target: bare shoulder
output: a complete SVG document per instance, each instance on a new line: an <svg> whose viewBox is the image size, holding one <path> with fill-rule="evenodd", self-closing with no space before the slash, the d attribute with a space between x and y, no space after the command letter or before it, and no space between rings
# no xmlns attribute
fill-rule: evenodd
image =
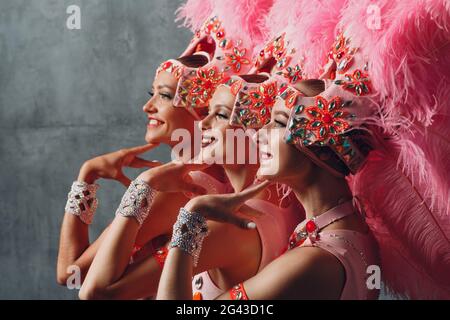
<svg viewBox="0 0 450 320"><path fill-rule="evenodd" d="M343 266L335 256L323 249L316 247L299 247L285 253L270 264L255 277L249 280L246 286L247 293L251 299L339 299L345 283L345 270ZM260 286L265 286L270 289L265 290Z"/></svg>

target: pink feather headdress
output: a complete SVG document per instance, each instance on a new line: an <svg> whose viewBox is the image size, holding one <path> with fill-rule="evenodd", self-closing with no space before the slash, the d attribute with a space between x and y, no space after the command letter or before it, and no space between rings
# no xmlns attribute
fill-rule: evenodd
<svg viewBox="0 0 450 320"><path fill-rule="evenodd" d="M359 56L369 62L370 85L373 90L372 109L376 115L366 119L372 124L376 124L382 131L375 134L376 149L369 154L364 165L348 180L355 198L359 200L370 227L378 241L382 260L382 276L389 291L394 294L415 299L450 298L450 156L450 34L449 30L450 14L450 3L444 0L416 0L407 2L382 0L351 0L313 3L298 1L276 1L266 20L266 29L272 38L283 34L290 46L298 50L296 60L302 60L302 74L304 78L331 78L339 82L335 84L363 93L364 86L347 86L348 79L330 73L330 62L321 70L334 39L343 30L354 48L358 48ZM338 50L329 54L335 69L339 66L345 69L347 62L340 58ZM331 10L314 10L324 5L331 6ZM298 97L291 95L290 103L292 107ZM287 98L293 89L286 88L284 93Z"/></svg>
<svg viewBox="0 0 450 320"><path fill-rule="evenodd" d="M377 123L387 136L378 149L370 154L364 167L355 175L349 178L350 185L354 194L360 201L367 217L367 221L379 243L382 262L382 274L387 287L392 293L415 299L450 298L450 192L450 143L448 139L450 132L450 35L449 31L450 11L448 2L444 0L423 1L419 0L405 2L397 1L350 0L342 14L340 27L345 30L346 36L360 47L361 53L369 62L370 78L379 106ZM368 24L368 10L371 6L373 14L379 12L380 24Z"/></svg>

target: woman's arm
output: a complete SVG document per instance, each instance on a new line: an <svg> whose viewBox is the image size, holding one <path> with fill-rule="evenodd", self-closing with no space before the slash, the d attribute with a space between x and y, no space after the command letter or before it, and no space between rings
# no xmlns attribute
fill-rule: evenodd
<svg viewBox="0 0 450 320"><path fill-rule="evenodd" d="M287 252L273 261L263 269L260 273L244 282L242 285L248 298L252 300L270 300L313 299L339 299L345 283L345 272L344 268L337 258L323 249L315 247L300 247ZM227 299L231 299L229 291L216 298L222 300Z"/></svg>
<svg viewBox="0 0 450 320"><path fill-rule="evenodd" d="M155 258L151 256L131 265L124 263L118 263L117 255L121 256L125 246L129 245L126 239L120 240L116 238L117 244L106 238L102 245L103 250L108 252L106 260L100 259L100 251L95 259L98 263L93 263L79 294L81 299L138 299L156 295L156 293L162 270ZM256 230L244 230L232 225L209 221L208 226L210 233L204 242L201 256L197 267L189 270L195 274L215 268L225 268L240 265L247 273L255 273L259 265L260 255L256 253L253 259L249 259L249 254L260 251L260 241ZM133 224L130 223L131 227L120 234L126 238L133 228ZM128 224L124 223L122 227L127 228ZM189 299L192 298L192 290L189 294ZM131 254L130 247L127 252ZM247 261L243 265L242 261ZM119 232L117 230L111 232Z"/></svg>
<svg viewBox="0 0 450 320"><path fill-rule="evenodd" d="M252 300L291 299L339 299L345 282L345 271L341 263L332 255L322 249L314 247L295 248L273 261L255 276L245 281L242 285L248 298ZM159 285L157 299L182 300L192 299L190 293L192 289L190 278L192 274L192 257L178 248L173 248L169 252ZM230 291L221 295L216 299L223 300L231 300Z"/></svg>
<svg viewBox="0 0 450 320"><path fill-rule="evenodd" d="M104 238L108 228L106 228L98 239L94 243L90 244L89 237L89 225L84 223L78 217L66 212L63 221L60 234L60 240L57 264L57 282L62 285L66 285L67 280L70 275L66 272L69 266L75 265L80 268L82 280L83 279L96 253L100 244ZM112 179L120 182L127 187L131 181L122 173L122 167L127 166L135 168L152 167L159 165L159 162L147 161L137 156L156 147L150 144L117 151L96 157L85 162L82 166L78 176L77 181L92 184L100 178Z"/></svg>

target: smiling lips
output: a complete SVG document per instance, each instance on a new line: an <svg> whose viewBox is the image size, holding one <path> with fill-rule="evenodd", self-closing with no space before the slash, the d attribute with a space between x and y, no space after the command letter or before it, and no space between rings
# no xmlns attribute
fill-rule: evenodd
<svg viewBox="0 0 450 320"><path fill-rule="evenodd" d="M205 134L202 134L202 148L204 148L214 143L216 139L215 138Z"/></svg>
<svg viewBox="0 0 450 320"><path fill-rule="evenodd" d="M159 126L163 124L164 124L164 122L159 120L159 119L148 117L149 121L147 127L152 128L158 127Z"/></svg>
<svg viewBox="0 0 450 320"><path fill-rule="evenodd" d="M264 161L265 160L269 160L273 158L273 155L271 153L263 149L267 149L267 145L260 145L259 153L260 157L260 160Z"/></svg>

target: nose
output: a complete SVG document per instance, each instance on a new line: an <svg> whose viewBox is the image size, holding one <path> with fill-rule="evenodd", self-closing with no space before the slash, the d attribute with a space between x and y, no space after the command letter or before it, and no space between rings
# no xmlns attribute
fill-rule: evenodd
<svg viewBox="0 0 450 320"><path fill-rule="evenodd" d="M157 112L157 108L155 107L154 100L153 102L154 97L151 97L146 103L143 107L143 111L146 113L155 113Z"/></svg>
<svg viewBox="0 0 450 320"><path fill-rule="evenodd" d="M267 130L263 127L254 134L252 138L254 143L259 146L260 145L267 144L268 139L267 138Z"/></svg>
<svg viewBox="0 0 450 320"><path fill-rule="evenodd" d="M200 130L203 131L210 129L211 129L211 122L213 117L212 113L201 120L198 125Z"/></svg>

